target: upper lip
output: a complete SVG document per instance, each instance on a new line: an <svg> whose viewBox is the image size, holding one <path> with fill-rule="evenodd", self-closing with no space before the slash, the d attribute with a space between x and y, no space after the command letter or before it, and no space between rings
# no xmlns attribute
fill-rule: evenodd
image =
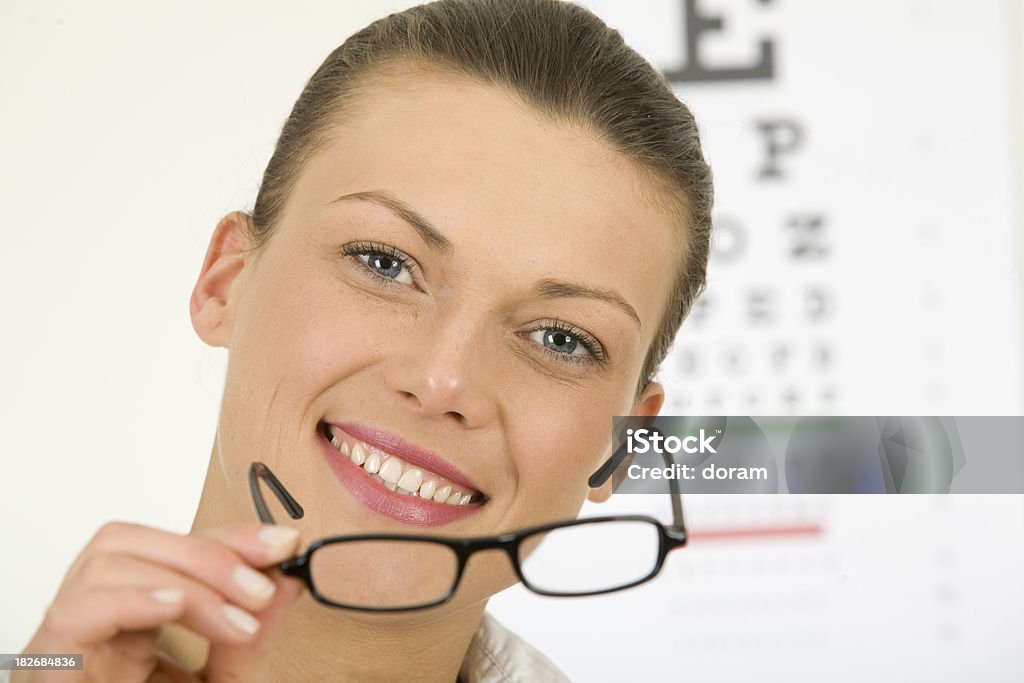
<svg viewBox="0 0 1024 683"><path fill-rule="evenodd" d="M480 491L480 489L465 474L439 454L411 443L394 433L357 423L343 422L329 422L354 437L389 454L393 454L407 463L428 470L453 482Z"/></svg>

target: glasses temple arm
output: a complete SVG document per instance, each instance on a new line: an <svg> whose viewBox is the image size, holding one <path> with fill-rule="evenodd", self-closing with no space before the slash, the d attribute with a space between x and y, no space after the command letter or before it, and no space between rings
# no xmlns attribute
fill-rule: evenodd
<svg viewBox="0 0 1024 683"><path fill-rule="evenodd" d="M251 497L258 516L263 523L273 524L274 520L266 504L259 486L259 479L263 480L275 495L281 504L293 519L301 519L304 515L303 509L291 495L267 466L259 462L254 462L249 465L248 477Z"/></svg>
<svg viewBox="0 0 1024 683"><path fill-rule="evenodd" d="M604 484L627 457L628 453L627 443L623 442L615 451L611 457L596 471L588 478L588 485L592 488L597 488ZM685 534L685 523L681 499L681 493L678 482L675 478L668 478L673 514L673 527ZM662 451L666 467L671 468L673 463L668 453Z"/></svg>
<svg viewBox="0 0 1024 683"><path fill-rule="evenodd" d="M592 488L597 488L603 485L620 465L628 454L627 444L624 441L615 451L609 459L596 471L588 478L588 485Z"/></svg>
<svg viewBox="0 0 1024 683"><path fill-rule="evenodd" d="M670 491L671 502L673 513L673 528L681 532L685 535L686 531L682 503L682 497L677 478L668 478L668 483ZM674 464L669 454L663 451L662 454L666 467L671 469Z"/></svg>

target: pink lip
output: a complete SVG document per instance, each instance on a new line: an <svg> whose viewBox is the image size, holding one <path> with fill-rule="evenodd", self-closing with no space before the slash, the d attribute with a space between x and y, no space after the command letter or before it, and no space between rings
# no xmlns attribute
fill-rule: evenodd
<svg viewBox="0 0 1024 683"><path fill-rule="evenodd" d="M430 501L390 491L371 479L362 469L340 454L318 429L317 438L325 458L333 472L344 487L363 505L381 515L409 525L424 527L435 527L460 520L479 511L482 506L478 504L452 505ZM437 471L441 475L456 481L445 473ZM396 455L405 459L398 451L391 451ZM377 443L362 439L373 446Z"/></svg>
<svg viewBox="0 0 1024 683"><path fill-rule="evenodd" d="M469 478L438 454L419 447L406 441L395 434L354 423L327 423L332 424L357 439L386 452L397 456L407 463L430 471L462 486L476 490L480 490Z"/></svg>

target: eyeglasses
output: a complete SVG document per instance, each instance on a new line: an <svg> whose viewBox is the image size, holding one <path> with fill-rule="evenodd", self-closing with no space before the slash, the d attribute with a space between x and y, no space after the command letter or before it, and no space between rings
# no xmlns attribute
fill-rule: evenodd
<svg viewBox="0 0 1024 683"><path fill-rule="evenodd" d="M674 523L667 527L651 517L642 515L614 515L556 522L492 536L461 538L405 534L368 534L325 537L312 543L303 554L279 564L283 574L303 580L316 600L328 606L374 612L410 611L432 607L451 599L461 581L469 558L479 551L495 549L504 551L521 583L530 590L541 595L564 597L598 595L626 589L649 581L659 573L669 552L686 544L687 537L677 485L671 481ZM248 470L250 493L260 521L270 524L275 523L259 486L263 480L293 520L303 518L304 510L265 464L253 461ZM606 466L588 480L592 487L602 485L614 469Z"/></svg>

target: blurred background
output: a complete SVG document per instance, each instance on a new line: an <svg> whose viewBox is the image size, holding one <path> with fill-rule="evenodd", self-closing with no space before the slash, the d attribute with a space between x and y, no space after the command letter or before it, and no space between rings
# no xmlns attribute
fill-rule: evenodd
<svg viewBox="0 0 1024 683"><path fill-rule="evenodd" d="M699 415L1020 415L1024 401L1024 4L1014 0L653 0L633 3L584 1L661 70L696 114L716 177L715 237L708 289L682 330L661 374L669 399L663 413ZM412 2L172 3L8 1L0 5L0 196L3 208L0 283L5 312L0 341L1 523L6 543L0 573L0 651L16 652L28 641L73 557L103 521L124 519L183 532L192 524L216 420L226 356L203 346L191 331L186 304L211 231L221 214L251 205L280 126L307 78L329 51L364 24ZM606 598L555 601L512 589L492 600L492 610L579 681L674 680L728 681L1020 680L1024 605L1024 496L705 496L685 500L694 542L671 557L664 575L644 587ZM632 494L582 512L644 511L668 518L668 500Z"/></svg>

